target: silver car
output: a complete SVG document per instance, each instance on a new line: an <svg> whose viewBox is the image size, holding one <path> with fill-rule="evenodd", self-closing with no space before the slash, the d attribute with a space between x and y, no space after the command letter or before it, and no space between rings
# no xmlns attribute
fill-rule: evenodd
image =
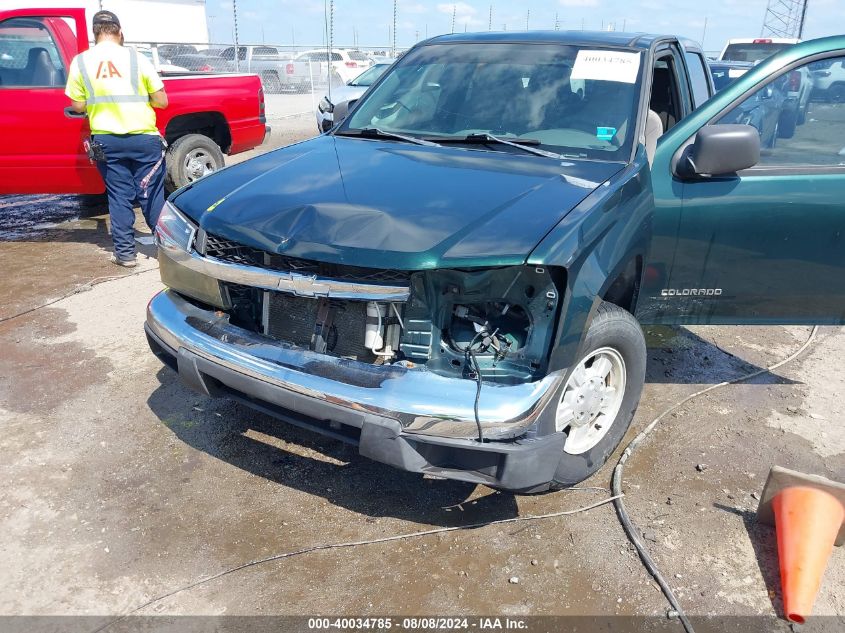
<svg viewBox="0 0 845 633"><path fill-rule="evenodd" d="M333 112L336 105L345 102L356 100L361 97L372 84L390 67L391 63L377 63L345 84L331 89L331 98L328 94L322 98L317 107L316 116L318 131L322 133L329 130L334 124Z"/></svg>

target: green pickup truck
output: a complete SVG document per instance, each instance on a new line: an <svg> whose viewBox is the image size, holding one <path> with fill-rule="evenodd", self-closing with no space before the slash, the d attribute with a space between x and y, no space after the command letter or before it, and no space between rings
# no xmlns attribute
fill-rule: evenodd
<svg viewBox="0 0 845 633"><path fill-rule="evenodd" d="M760 143L777 136L778 85L786 74L820 61L845 58L845 36L800 43L756 66L715 96L703 51L693 43L667 36L577 32L452 34L421 42L395 63L327 133L220 171L171 195L157 229L161 275L167 287L149 303L146 328L151 349L189 385L207 395L230 397L288 422L354 444L363 456L406 470L529 493L574 484L600 469L626 433L638 404L645 377L646 347L640 324L841 324L845 318L845 105L817 104L792 138Z"/></svg>

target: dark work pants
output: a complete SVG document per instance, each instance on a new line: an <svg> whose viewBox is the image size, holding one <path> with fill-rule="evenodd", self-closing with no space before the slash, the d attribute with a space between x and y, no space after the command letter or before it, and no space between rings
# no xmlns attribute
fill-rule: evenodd
<svg viewBox="0 0 845 633"><path fill-rule="evenodd" d="M91 139L103 146L106 160L96 163L106 185L114 251L119 260L127 260L135 257L134 226L135 217L133 206L136 199L140 204L147 224L153 231L164 203L164 176L165 168L162 143L159 135L145 134L124 135L96 134Z"/></svg>

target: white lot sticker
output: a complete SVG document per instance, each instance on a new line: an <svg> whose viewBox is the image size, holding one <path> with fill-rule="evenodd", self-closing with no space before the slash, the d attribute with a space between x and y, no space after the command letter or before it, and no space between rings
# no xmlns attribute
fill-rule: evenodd
<svg viewBox="0 0 845 633"><path fill-rule="evenodd" d="M640 63L640 53L599 50L579 50L571 75L571 79L580 79L610 81L634 84L636 80Z"/></svg>

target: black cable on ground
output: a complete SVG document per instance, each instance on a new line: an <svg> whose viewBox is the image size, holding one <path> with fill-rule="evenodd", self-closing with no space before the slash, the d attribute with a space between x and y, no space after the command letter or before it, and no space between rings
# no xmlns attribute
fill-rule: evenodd
<svg viewBox="0 0 845 633"><path fill-rule="evenodd" d="M91 633L98 633L132 615L156 603L180 593L242 570L270 562L293 557L317 551L334 549L349 548L366 545L377 544L462 530L476 529L496 525L553 518L585 512L617 500L619 497L611 496L589 505L574 509L539 515L531 515L456 526L444 527L365 540L320 544L255 560L230 568L157 596L106 623ZM591 490L596 488L588 487L586 488L573 488L573 490Z"/></svg>
<svg viewBox="0 0 845 633"><path fill-rule="evenodd" d="M139 275L160 269L157 266L150 268L126 274L103 277L96 278L83 284L79 285L72 290L57 298L42 304L33 307L12 315L0 318L0 323L2 323L19 318L55 304L76 294L90 290L95 286L107 282Z"/></svg>
<svg viewBox="0 0 845 633"><path fill-rule="evenodd" d="M668 414L697 397L729 385L745 381L774 370L792 361L805 351L813 343L818 331L818 326L814 326L806 341L786 359L762 369L707 387L687 396L666 409L650 422L626 447L613 471L611 490L619 519L629 539L636 549L645 567L657 582L687 633L695 632L672 590L649 554L625 508L622 490L623 467L632 453Z"/></svg>

